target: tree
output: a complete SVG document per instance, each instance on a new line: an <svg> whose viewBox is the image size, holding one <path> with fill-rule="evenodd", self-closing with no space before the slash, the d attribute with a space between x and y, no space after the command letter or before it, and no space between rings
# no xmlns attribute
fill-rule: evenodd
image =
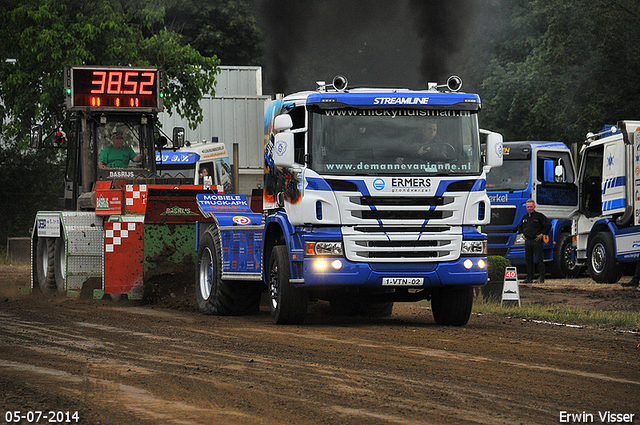
<svg viewBox="0 0 640 425"><path fill-rule="evenodd" d="M151 34L147 29L162 23L166 0L159 0L151 6L146 2L109 0L90 0L82 2L67 0L34 0L24 3L16 1L0 8L0 17L4 19L0 37L1 54L0 75L0 97L4 105L0 109L0 118L5 136L23 140L31 123L35 120L44 120L52 115L59 121L65 113L62 109L63 93L62 73L64 65L84 64L155 66L164 68L168 83L165 90L165 106L170 113L173 109L190 120L193 127L203 119L198 102L204 93L213 93L219 61L216 56L204 57L191 46L182 44L180 36L163 28ZM6 59L16 59L9 63Z"/></svg>
<svg viewBox="0 0 640 425"><path fill-rule="evenodd" d="M502 0L492 3L496 11L500 10L512 18L491 36L500 41L494 44L490 58L484 60L486 73L482 76L483 125L503 132L507 139L527 139L558 140L570 144L583 141L587 131L598 130L604 124L637 117L637 112L640 108L640 82L636 71L640 66L640 28L637 24L640 13L640 3L634 0L593 1L589 0L559 0L513 1Z"/></svg>
<svg viewBox="0 0 640 425"><path fill-rule="evenodd" d="M204 56L210 56L214 54L226 65L258 65L261 54L261 34L249 0L184 0L167 9L166 18L166 25L177 33L181 34L184 40Z"/></svg>

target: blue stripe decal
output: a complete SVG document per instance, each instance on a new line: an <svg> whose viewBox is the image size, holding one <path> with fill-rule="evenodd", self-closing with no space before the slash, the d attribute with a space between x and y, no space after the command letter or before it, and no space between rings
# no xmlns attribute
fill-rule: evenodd
<svg viewBox="0 0 640 425"><path fill-rule="evenodd" d="M623 186L625 186L626 182L626 180L625 176L616 176L618 177L611 178L606 180L604 186L602 193L602 194L606 194L607 189L612 188Z"/></svg>
<svg viewBox="0 0 640 425"><path fill-rule="evenodd" d="M477 179L471 191L473 192L477 192L484 191L486 187L486 180L484 179Z"/></svg>
<svg viewBox="0 0 640 425"><path fill-rule="evenodd" d="M612 210L617 209L622 209L626 207L626 202L625 198L619 198L619 199L603 202L603 207L602 205L603 212Z"/></svg>
<svg viewBox="0 0 640 425"><path fill-rule="evenodd" d="M307 184L306 188L304 188L308 190L327 191L332 191L332 190L328 183L324 179L320 178L306 178Z"/></svg>

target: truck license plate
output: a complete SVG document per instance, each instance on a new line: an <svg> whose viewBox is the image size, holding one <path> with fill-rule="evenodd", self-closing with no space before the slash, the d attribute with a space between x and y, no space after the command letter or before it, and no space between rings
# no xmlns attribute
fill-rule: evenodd
<svg viewBox="0 0 640 425"><path fill-rule="evenodd" d="M383 278L382 283L383 286L419 286L423 285L424 278L413 277L407 278L401 277L403 278Z"/></svg>

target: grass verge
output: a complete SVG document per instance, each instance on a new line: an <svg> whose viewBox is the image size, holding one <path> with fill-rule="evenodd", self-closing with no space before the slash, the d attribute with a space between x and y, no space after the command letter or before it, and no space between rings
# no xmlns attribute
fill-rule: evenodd
<svg viewBox="0 0 640 425"><path fill-rule="evenodd" d="M605 325L626 327L640 329L640 314L636 312L622 311L611 311L593 310L572 306L561 306L553 304L529 304L525 302L521 302L521 307L513 303L503 305L498 301L482 299L478 299L474 301L473 312L483 314L492 314L505 315L533 320L537 320L564 323L575 325Z"/></svg>

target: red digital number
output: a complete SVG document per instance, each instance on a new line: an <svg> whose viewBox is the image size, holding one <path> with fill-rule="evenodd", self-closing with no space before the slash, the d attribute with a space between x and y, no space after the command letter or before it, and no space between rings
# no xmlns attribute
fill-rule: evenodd
<svg viewBox="0 0 640 425"><path fill-rule="evenodd" d="M109 75L107 87L107 94L121 94L122 77L122 72L110 72Z"/></svg>
<svg viewBox="0 0 640 425"><path fill-rule="evenodd" d="M137 77L139 73L137 72L127 72L125 73L124 82L124 87L131 87L131 89L129 90L125 90L121 93L131 95L137 94L137 81L131 81L132 76L133 77Z"/></svg>
<svg viewBox="0 0 640 425"><path fill-rule="evenodd" d="M144 95L151 95L154 93L150 90L143 89L147 86L152 87L154 83L154 79L155 75L153 72L144 72L140 75L143 77L147 77L150 79L147 81L140 81L140 87L139 94Z"/></svg>
<svg viewBox="0 0 640 425"><path fill-rule="evenodd" d="M93 88L90 92L93 94L103 94L104 92L105 85L106 79L106 74L108 74L104 71L93 71L93 75L99 77L99 79L97 80L93 80L91 83L92 85L96 85L100 88L94 89Z"/></svg>

